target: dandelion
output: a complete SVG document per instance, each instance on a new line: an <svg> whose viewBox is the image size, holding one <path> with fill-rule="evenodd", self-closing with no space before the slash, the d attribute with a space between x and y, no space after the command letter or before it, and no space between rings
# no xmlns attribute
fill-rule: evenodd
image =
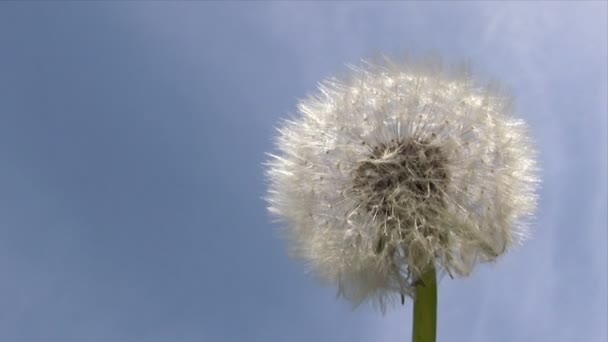
<svg viewBox="0 0 608 342"><path fill-rule="evenodd" d="M443 70L437 66L399 65L387 61L379 65L366 64L352 68L352 75L344 80L328 79L319 86L319 92L299 102L297 116L280 127L276 145L279 152L267 162L270 187L268 195L269 210L284 223L286 235L294 254L307 263L314 274L338 287L339 294L357 305L369 300L384 310L387 304L402 301L404 296L418 297L422 283L434 281L435 271L455 276L468 276L480 262L491 262L526 238L530 219L536 206L537 172L535 153L524 122L513 117L509 97L494 88L477 86L467 73Z"/></svg>

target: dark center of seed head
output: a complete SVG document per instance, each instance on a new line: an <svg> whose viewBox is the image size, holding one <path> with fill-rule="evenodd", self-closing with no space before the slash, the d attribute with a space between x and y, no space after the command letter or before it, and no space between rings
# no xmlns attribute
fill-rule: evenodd
<svg viewBox="0 0 608 342"><path fill-rule="evenodd" d="M361 200L362 207L375 216L379 216L386 221L399 221L399 229L408 229L414 225L413 216L424 216L425 208L432 208L440 205L447 181L446 165L447 159L440 148L424 140L407 139L409 140L392 140L388 143L383 143L372 147L368 159L362 162L354 172L352 190ZM384 236L388 232L381 232L375 252L380 253L384 248Z"/></svg>

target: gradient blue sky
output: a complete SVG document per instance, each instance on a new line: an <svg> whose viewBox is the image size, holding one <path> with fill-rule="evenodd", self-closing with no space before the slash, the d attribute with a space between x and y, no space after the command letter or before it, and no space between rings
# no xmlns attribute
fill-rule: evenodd
<svg viewBox="0 0 608 342"><path fill-rule="evenodd" d="M507 342L516 341L607 341L607 332L607 7L606 2L432 3L251 3L85 2L21 3L1 2L0 7L0 328L1 341L147 341L172 341L407 341L410 337L411 305L396 309L383 316L367 306L352 311L348 303L335 298L336 291L308 277L299 263L290 260L261 199L266 187L261 164L272 147L273 126L325 77L346 72L345 65L383 53L397 58L405 54L441 54L448 63L468 59L482 79L500 78L514 93L517 111L529 122L540 147L544 181L534 238L495 265L483 265L470 279L443 279L440 286L439 341Z"/></svg>

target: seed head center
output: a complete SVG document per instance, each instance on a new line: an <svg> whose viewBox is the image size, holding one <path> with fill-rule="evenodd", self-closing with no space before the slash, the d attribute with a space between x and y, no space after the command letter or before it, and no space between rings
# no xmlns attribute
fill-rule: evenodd
<svg viewBox="0 0 608 342"><path fill-rule="evenodd" d="M446 170L447 159L439 146L430 143L424 140L406 139L408 140L392 140L388 143L381 143L371 148L368 158L360 163L353 173L353 183L352 190L360 200L363 207L372 214L384 216L385 220L397 219L404 223L416 216L420 216L429 207L440 205L448 178Z"/></svg>
<svg viewBox="0 0 608 342"><path fill-rule="evenodd" d="M440 148L424 140L407 139L409 140L392 140L388 143L381 143L371 148L369 157L360 163L353 173L353 183L352 190L359 199L362 207L383 223L377 233L378 237L374 247L375 253L380 254L384 252L391 254L395 253L395 247L387 247L387 242L392 240L393 233L397 233L398 240L403 240L408 234L408 229L416 229L426 236L437 235L437 232L425 223L437 210L443 206L443 194L446 187L448 176L446 170L447 159ZM437 236L441 241L445 240L445 236Z"/></svg>

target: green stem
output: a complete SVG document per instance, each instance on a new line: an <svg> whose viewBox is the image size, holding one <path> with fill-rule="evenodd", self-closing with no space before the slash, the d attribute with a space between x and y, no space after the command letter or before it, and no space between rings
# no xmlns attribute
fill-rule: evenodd
<svg viewBox="0 0 608 342"><path fill-rule="evenodd" d="M414 302L413 329L413 333L412 342L436 342L436 336L437 302L437 289L436 272L433 266L421 276L416 286L416 290Z"/></svg>

